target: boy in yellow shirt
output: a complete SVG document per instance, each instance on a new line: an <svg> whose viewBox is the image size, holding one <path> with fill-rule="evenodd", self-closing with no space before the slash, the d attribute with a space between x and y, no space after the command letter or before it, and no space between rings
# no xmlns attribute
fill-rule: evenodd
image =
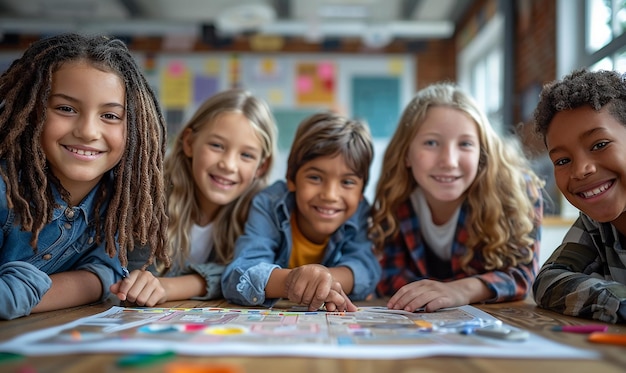
<svg viewBox="0 0 626 373"><path fill-rule="evenodd" d="M381 270L367 235L368 220L370 207L363 194L369 175L369 170L373 156L373 145L368 127L363 123L330 113L320 113L312 116L302 122L297 130L288 160L287 181L278 181L258 194L253 201L243 235L236 242L234 259L227 267L222 277L222 292L228 301L238 304L271 306L282 297L315 310L324 305L328 311L356 311L351 300L361 300L373 293L380 276Z"/></svg>

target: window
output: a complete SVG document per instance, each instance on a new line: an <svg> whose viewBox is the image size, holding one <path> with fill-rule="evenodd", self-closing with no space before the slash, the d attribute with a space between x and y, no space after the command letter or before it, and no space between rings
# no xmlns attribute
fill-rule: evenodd
<svg viewBox="0 0 626 373"><path fill-rule="evenodd" d="M626 0L557 0L557 78L561 78L576 69L584 67L594 70L604 69L619 71L626 74ZM579 211L562 197L561 216L569 218L576 218ZM581 23L585 27L580 27Z"/></svg>
<svg viewBox="0 0 626 373"><path fill-rule="evenodd" d="M609 69L626 73L626 0L558 0L557 7L557 56L557 76L561 77L577 68L586 67L593 70L602 69ZM580 27L581 23L585 27Z"/></svg>
<svg viewBox="0 0 626 373"><path fill-rule="evenodd" d="M507 132L503 123L504 71L503 51L504 17L498 12L460 53L458 68L459 85L469 93L477 102L481 109L485 113L496 132L503 135Z"/></svg>
<svg viewBox="0 0 626 373"><path fill-rule="evenodd" d="M472 68L471 89L471 93L478 103L483 109L492 125L499 133L503 134L503 104L502 99L503 95L502 74L503 67L502 56L502 51L499 45L494 45L492 49L488 51L484 57L476 61Z"/></svg>
<svg viewBox="0 0 626 373"><path fill-rule="evenodd" d="M591 69L606 69L626 72L626 46L626 36L624 32L626 29L626 0L586 0L584 12L585 16L585 51L587 55L586 64Z"/></svg>

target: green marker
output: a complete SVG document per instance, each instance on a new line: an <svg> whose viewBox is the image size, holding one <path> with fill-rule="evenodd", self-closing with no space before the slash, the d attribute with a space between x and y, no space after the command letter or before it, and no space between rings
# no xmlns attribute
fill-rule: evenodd
<svg viewBox="0 0 626 373"><path fill-rule="evenodd" d="M22 359L24 357L23 355L7 352L0 352L0 363L9 362L9 361L18 360Z"/></svg>
<svg viewBox="0 0 626 373"><path fill-rule="evenodd" d="M117 366L124 367L130 367L143 366L165 361L172 358L176 356L175 352L171 351L165 351L165 352L150 354L152 353L142 353L123 356L117 360Z"/></svg>

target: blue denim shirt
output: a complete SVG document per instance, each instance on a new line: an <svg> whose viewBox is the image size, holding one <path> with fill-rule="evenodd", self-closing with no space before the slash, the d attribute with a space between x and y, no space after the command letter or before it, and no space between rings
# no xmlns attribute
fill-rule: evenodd
<svg viewBox="0 0 626 373"><path fill-rule="evenodd" d="M292 236L290 222L290 217L296 206L294 193L288 191L285 181L278 181L261 192L253 199L244 233L238 238L235 248L234 260L226 267L222 277L222 291L226 299L230 302L243 305L261 305L269 307L276 303L279 299L265 299L265 288L271 273L275 268L288 268L292 247ZM349 297L353 300L361 300L373 293L381 274L381 268L372 250L372 243L367 237L367 227L370 207L367 201L363 199L354 215L338 228L329 239L321 264L327 267L345 266L351 269L354 277L354 285Z"/></svg>
<svg viewBox="0 0 626 373"><path fill-rule="evenodd" d="M16 215L7 207L6 186L4 181L0 176L0 225L3 229L0 235L0 319L11 319L30 314L32 308L40 302L42 297L51 288L51 279L48 275L73 270L87 270L97 275L102 283L102 300L109 296L109 286L123 277L128 272L121 265L116 254L112 259L106 254L104 242L98 245L95 240L94 209L97 186L87 195L79 205L71 208L62 200L58 191L53 186L53 194L58 207L54 209L52 221L43 227L40 233L36 252L30 244L31 233L21 230L19 225L12 224ZM103 216L106 211L106 205L101 209Z"/></svg>

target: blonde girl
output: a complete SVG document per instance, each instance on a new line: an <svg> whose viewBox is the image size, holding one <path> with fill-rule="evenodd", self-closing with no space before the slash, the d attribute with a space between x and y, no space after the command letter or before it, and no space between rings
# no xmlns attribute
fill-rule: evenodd
<svg viewBox="0 0 626 373"><path fill-rule="evenodd" d="M376 292L381 296L390 296L387 306L393 309L413 310L424 307L428 311L480 302L497 302L524 298L528 293L537 272L540 228L543 213L541 194L542 183L527 165L518 147L502 142L470 96L451 83L438 83L420 90L406 108L385 153L373 208L370 235L379 254L383 273Z"/></svg>
<svg viewBox="0 0 626 373"><path fill-rule="evenodd" d="M277 132L273 117L266 103L245 90L232 89L218 93L203 103L178 135L165 162L166 178L168 182L168 215L170 219L168 229L172 268L168 271L161 268L160 277L154 277L152 273L139 268L145 260L140 257L135 260L137 270L131 272L127 278L117 284L114 292L122 299L142 305L152 306L167 301L193 298L202 299L212 299L221 297L220 279L224 266L230 262L233 256L235 239L242 233L252 197L266 185L273 158Z"/></svg>

